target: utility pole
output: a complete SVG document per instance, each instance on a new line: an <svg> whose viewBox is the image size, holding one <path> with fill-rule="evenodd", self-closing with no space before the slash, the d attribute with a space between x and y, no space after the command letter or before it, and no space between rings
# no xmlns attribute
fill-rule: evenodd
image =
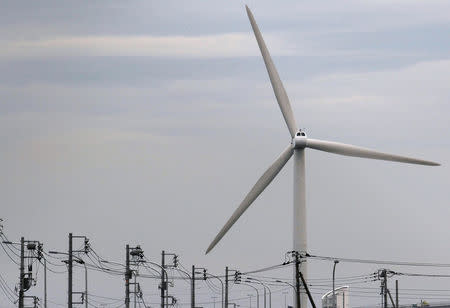
<svg viewBox="0 0 450 308"><path fill-rule="evenodd" d="M161 308L164 308L164 303L165 295L164 293L166 288L165 283L164 275L165 261L165 252L163 249L162 254L162 260L161 264L162 268L161 273Z"/></svg>
<svg viewBox="0 0 450 308"><path fill-rule="evenodd" d="M46 260L44 257L44 308L47 308L47 267Z"/></svg>
<svg viewBox="0 0 450 308"><path fill-rule="evenodd" d="M73 260L72 256L73 252L72 241L73 243L72 233L69 233L69 240L68 259L68 308L72 308L72 272Z"/></svg>
<svg viewBox="0 0 450 308"><path fill-rule="evenodd" d="M21 241L20 244L21 248L20 263L20 275L19 279L20 283L19 296L19 308L24 308L24 237L21 237Z"/></svg>
<svg viewBox="0 0 450 308"><path fill-rule="evenodd" d="M49 253L64 254L68 255L67 266L68 264L68 308L72 308L74 303L73 302L73 293L80 294L84 294L84 302L86 306L88 299L87 286L87 268L83 260L75 255L77 263L85 265L85 292L73 292L73 252L78 253L82 252L87 254L89 251L89 239L85 236L75 236L71 233L69 233L69 244L68 253L55 252L49 251ZM84 238L84 250L73 250L73 238ZM81 304L80 302L75 304Z"/></svg>
<svg viewBox="0 0 450 308"><path fill-rule="evenodd" d="M136 274L135 272L134 279L134 290L133 295L134 293L134 308L136 308L137 300L137 283L136 278L137 280Z"/></svg>
<svg viewBox="0 0 450 308"><path fill-rule="evenodd" d="M225 307L228 308L228 275L229 269L228 271L228 266L226 267L225 276Z"/></svg>
<svg viewBox="0 0 450 308"><path fill-rule="evenodd" d="M396 289L396 308L399 308L399 298L398 294L399 296L398 289L398 280L395 281Z"/></svg>
<svg viewBox="0 0 450 308"><path fill-rule="evenodd" d="M388 305L387 300L387 295L388 291L387 286L387 274L386 270L383 271L384 275L384 308L387 308Z"/></svg>
<svg viewBox="0 0 450 308"><path fill-rule="evenodd" d="M192 265L192 269L191 284L191 308L195 308L195 267L196 266Z"/></svg>
<svg viewBox="0 0 450 308"><path fill-rule="evenodd" d="M161 270L162 268L161 277L162 282L161 285L161 307L164 307L164 304L167 308L169 305L169 298L170 298L172 302L171 301L170 305L174 305L175 304L177 300L174 296L169 296L168 290L169 286L169 285L166 268L177 268L178 264L178 256L174 253L168 253L163 250L162 253L162 257ZM166 265L165 260L166 255L167 256L173 256L173 264L170 264L170 263ZM164 275L166 275L166 279L164 279Z"/></svg>
<svg viewBox="0 0 450 308"><path fill-rule="evenodd" d="M130 300L130 294L129 285L131 277L130 265L129 252L129 246L127 243L126 248L126 261L125 280L125 308L129 308Z"/></svg>
<svg viewBox="0 0 450 308"><path fill-rule="evenodd" d="M33 285L33 281L37 281L32 276L32 261L28 266L28 272L29 273L25 274L25 259L31 259L36 258L39 262L42 258L42 245L40 242L36 241L25 240L22 236L20 243L16 243L9 241L3 241L4 244L13 245L20 245L20 256L19 271L20 269L19 278L19 297L16 303L18 302L18 308L25 308L24 300L28 297L23 294ZM27 243L27 250L32 251L33 253L29 256L25 256L25 243ZM0 232L2 231L1 228L1 223L0 226ZM36 249L37 247L37 252L34 252Z"/></svg>
<svg viewBox="0 0 450 308"><path fill-rule="evenodd" d="M294 251L295 261L295 269L296 273L295 274L296 280L296 284L295 288L296 294L295 298L296 300L296 308L300 308L300 277L299 272L300 274L299 267L300 266L299 253L296 251Z"/></svg>

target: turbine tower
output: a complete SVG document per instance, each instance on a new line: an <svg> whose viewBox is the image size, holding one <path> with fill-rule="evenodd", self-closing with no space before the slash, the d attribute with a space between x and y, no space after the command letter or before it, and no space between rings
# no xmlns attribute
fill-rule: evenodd
<svg viewBox="0 0 450 308"><path fill-rule="evenodd" d="M265 171L214 239L206 250L206 254L210 252L239 218L272 181L292 156L294 161L293 184L293 250L299 252L307 252L306 198L305 197L305 149L308 148L332 153L341 155L422 165L437 166L440 164L434 162L397 155L384 153L365 148L341 143L308 138L303 130L298 129L291 107L288 97L252 13L246 5L246 10L269 76L276 98L291 136L291 142L284 150L271 166ZM300 299L300 307L307 308L307 297L303 293ZM302 262L300 269L306 280L307 274L307 269L306 262Z"/></svg>

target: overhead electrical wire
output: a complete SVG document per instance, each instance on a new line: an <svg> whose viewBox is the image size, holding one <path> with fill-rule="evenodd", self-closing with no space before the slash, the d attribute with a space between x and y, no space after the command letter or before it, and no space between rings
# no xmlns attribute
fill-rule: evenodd
<svg viewBox="0 0 450 308"><path fill-rule="evenodd" d="M346 258L326 256L313 255L309 254L305 257L320 260L333 261L337 260L341 262L360 263L372 264L387 265L411 266L420 267L446 267L450 268L450 263L439 263L417 262L410 262L400 261L384 260L366 259Z"/></svg>

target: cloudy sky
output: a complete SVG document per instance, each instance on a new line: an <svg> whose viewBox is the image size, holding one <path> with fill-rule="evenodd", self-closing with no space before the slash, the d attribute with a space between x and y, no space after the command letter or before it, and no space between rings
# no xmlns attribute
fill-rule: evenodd
<svg viewBox="0 0 450 308"><path fill-rule="evenodd" d="M223 274L225 265L245 271L281 263L292 244L292 161L286 167L210 254L203 255L207 246L260 175L291 140L279 110L242 1L149 1L101 1L81 3L76 1L0 1L0 195L4 232L11 240L28 239L41 240L47 250L67 251L67 234L87 235L96 251L108 260L123 262L125 244L141 245L150 261L159 262L162 249L179 254L182 265L207 267L212 273ZM450 1L372 1L325 1L318 3L300 1L248 1L270 50L291 101L297 122L312 138L338 141L438 161L443 165L434 168L344 157L307 150L307 180L308 236L310 253L327 256L385 260L450 263L448 216L449 155L450 73ZM418 303L422 298L432 302L450 300L447 278L398 278L401 288L444 290L433 297L424 291L408 291L400 303ZM123 278L92 272L92 294L118 299L123 298ZM379 304L379 282L357 286L350 300L353 306ZM48 297L56 308L66 302L66 274L50 274ZM336 273L342 277L372 273L384 265L340 263ZM1 274L12 289L17 282L18 267L0 252ZM310 279L331 278L332 262L311 261ZM147 301L158 303L157 281L142 280ZM388 267L399 272L450 274L450 269ZM189 303L188 284L177 280L172 293L183 303ZM211 301L212 291L204 284L199 287L199 302ZM284 304L283 286L274 286L273 303ZM232 289L234 298L246 297L252 290L237 286ZM36 286L26 294L42 296L42 271ZM83 289L83 272L77 269L74 289ZM290 278L289 270L263 273L269 276ZM6 297L0 291L0 307L13 307ZM328 287L314 290L316 303ZM245 308L249 299L238 302Z"/></svg>

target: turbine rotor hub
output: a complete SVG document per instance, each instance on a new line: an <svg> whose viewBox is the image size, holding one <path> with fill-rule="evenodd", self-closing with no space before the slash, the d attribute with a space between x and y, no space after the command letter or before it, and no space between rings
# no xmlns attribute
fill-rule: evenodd
<svg viewBox="0 0 450 308"><path fill-rule="evenodd" d="M296 149L304 149L306 146L307 137L305 133L301 130L299 130L295 135L291 143L293 148Z"/></svg>

